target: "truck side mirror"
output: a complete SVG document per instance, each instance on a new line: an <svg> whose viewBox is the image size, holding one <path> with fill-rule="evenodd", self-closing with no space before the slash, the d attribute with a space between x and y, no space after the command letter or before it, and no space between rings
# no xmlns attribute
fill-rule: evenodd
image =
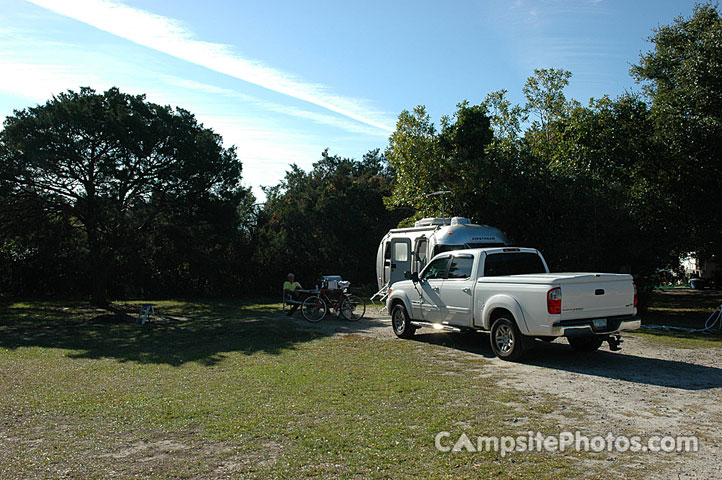
<svg viewBox="0 0 722 480"><path fill-rule="evenodd" d="M408 280L411 280L416 283L417 282L419 281L418 273L416 272L405 271L404 274L404 278Z"/></svg>

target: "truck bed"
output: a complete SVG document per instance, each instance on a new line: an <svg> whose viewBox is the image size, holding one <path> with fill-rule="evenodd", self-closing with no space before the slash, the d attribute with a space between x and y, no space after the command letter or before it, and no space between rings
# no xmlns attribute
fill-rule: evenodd
<svg viewBox="0 0 722 480"><path fill-rule="evenodd" d="M491 288L496 284L502 284L510 287L514 285L547 285L551 287L560 286L562 291L562 311L558 321L571 320L596 317L611 317L633 314L634 304L633 305L634 293L631 275L621 274L570 272L558 273L532 274L489 277L481 277L476 281L479 288Z"/></svg>

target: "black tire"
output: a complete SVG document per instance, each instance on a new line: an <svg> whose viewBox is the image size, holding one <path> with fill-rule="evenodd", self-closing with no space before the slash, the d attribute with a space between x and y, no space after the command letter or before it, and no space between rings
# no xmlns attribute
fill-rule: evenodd
<svg viewBox="0 0 722 480"><path fill-rule="evenodd" d="M324 318L327 312L327 307L325 302L318 296L308 296L303 302L301 306L302 316L308 321L314 323L318 322Z"/></svg>
<svg viewBox="0 0 722 480"><path fill-rule="evenodd" d="M366 309L365 301L356 295L348 295L343 300L341 306L341 315L349 321L356 321L360 319L364 316Z"/></svg>
<svg viewBox="0 0 722 480"><path fill-rule="evenodd" d="M566 339L570 345L575 351L582 352L591 352L595 351L600 348L604 341L602 337L596 336L583 336L579 337L570 337Z"/></svg>
<svg viewBox="0 0 722 480"><path fill-rule="evenodd" d="M490 338L491 347L496 356L503 360L510 361L517 361L521 359L528 349L528 338L521 334L514 320L505 316L496 319L491 327Z"/></svg>
<svg viewBox="0 0 722 480"><path fill-rule="evenodd" d="M416 328L411 324L405 308L402 304L396 304L392 310L391 318L392 320L392 327L394 332L397 337L406 339L410 338L414 335Z"/></svg>

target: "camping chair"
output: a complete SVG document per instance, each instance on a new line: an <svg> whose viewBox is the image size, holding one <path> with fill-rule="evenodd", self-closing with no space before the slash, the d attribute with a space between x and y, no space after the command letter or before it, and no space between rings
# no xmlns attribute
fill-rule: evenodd
<svg viewBox="0 0 722 480"><path fill-rule="evenodd" d="M286 290L282 290L282 312L286 312L286 306L296 304L300 305L303 303L301 300L297 300L293 299L293 295L289 293L286 293Z"/></svg>
<svg viewBox="0 0 722 480"><path fill-rule="evenodd" d="M154 304L150 303L144 303L141 307L139 314L137 318L136 323L144 325L147 322L151 320L156 320L156 317L154 309Z"/></svg>

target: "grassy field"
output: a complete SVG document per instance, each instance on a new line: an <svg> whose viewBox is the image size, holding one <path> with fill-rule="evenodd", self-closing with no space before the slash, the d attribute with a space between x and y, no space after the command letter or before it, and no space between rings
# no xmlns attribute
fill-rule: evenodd
<svg viewBox="0 0 722 480"><path fill-rule="evenodd" d="M464 356L432 343L378 339L359 335L331 336L298 325L279 313L278 303L210 302L156 302L162 318L154 323L138 326L126 312L137 312L137 305L118 302L112 311L96 310L80 304L38 303L0 306L0 479L63 478L514 478L607 477L608 470L589 467L607 454L568 454L526 453L502 458L497 452L453 454L438 452L433 445L436 432L450 431L454 440L462 431L479 435L523 435L530 431L558 432L559 426L548 412L563 411L567 419L582 419L587 414L550 397L496 386L503 369L489 374L484 356ZM635 474L623 466L614 467L617 473Z"/></svg>
<svg viewBox="0 0 722 480"><path fill-rule="evenodd" d="M662 325L698 329L703 328L707 319L714 310L722 304L722 291L712 290L694 290L683 288L670 290L657 290L653 295L649 310L643 317L643 325ZM634 334L653 339L663 344L680 348L692 348L722 346L722 335L709 335L698 333L684 333L677 331L643 329Z"/></svg>

